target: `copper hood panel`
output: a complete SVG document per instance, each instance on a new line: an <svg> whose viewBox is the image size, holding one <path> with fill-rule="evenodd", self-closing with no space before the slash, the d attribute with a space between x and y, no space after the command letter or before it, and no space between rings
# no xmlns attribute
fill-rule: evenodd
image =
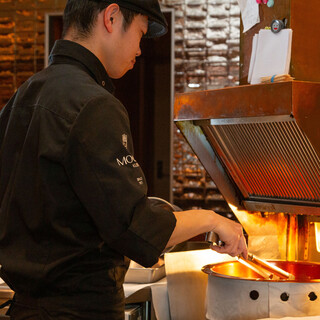
<svg viewBox="0 0 320 320"><path fill-rule="evenodd" d="M175 103L174 117L177 125L218 187L227 202L234 205L238 208L253 211L284 212L320 215L320 83L295 81L290 82L270 84L241 86L223 89L188 93L177 95Z"/></svg>

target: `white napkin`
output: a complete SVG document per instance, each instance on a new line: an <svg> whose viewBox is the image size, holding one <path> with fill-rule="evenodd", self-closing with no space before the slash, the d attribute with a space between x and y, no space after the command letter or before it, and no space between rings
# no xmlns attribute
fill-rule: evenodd
<svg viewBox="0 0 320 320"><path fill-rule="evenodd" d="M166 278L160 280L151 286L152 298L152 303L154 308L155 314L157 320L171 320L170 313L168 295L167 286L167 282Z"/></svg>
<svg viewBox="0 0 320 320"><path fill-rule="evenodd" d="M208 279L208 275L201 271L202 267L208 264L230 260L234 259L227 254L220 254L210 249L205 249L203 250L197 250L166 253L165 258L166 273L167 277L169 302L171 315L171 319L176 320L186 320L205 319L206 309L206 291Z"/></svg>
<svg viewBox="0 0 320 320"><path fill-rule="evenodd" d="M259 11L259 4L255 1L257 0L238 0L238 3L240 7L241 15L243 26L243 32L245 32L251 28L256 24L260 22Z"/></svg>

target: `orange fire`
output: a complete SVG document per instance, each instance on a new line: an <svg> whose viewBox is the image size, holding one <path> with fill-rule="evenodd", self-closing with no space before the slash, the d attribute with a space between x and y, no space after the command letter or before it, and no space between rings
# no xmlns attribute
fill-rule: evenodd
<svg viewBox="0 0 320 320"><path fill-rule="evenodd" d="M282 213L251 212L244 210L240 210L229 204L231 208L244 228L248 235L249 244L248 242L249 251L254 252L261 257L268 258L290 260L294 260L294 255L296 254L295 241L297 234L297 226L295 223L295 216L290 217L288 214Z"/></svg>

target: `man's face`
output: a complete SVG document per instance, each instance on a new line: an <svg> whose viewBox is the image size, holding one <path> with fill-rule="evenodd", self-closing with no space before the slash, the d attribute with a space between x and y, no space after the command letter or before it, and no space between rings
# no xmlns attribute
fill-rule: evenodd
<svg viewBox="0 0 320 320"><path fill-rule="evenodd" d="M148 26L148 18L140 14L135 16L132 22L128 27L125 32L121 24L116 30L113 45L113 63L109 67L107 71L110 77L116 79L121 77L129 70L133 68L136 61L136 57L141 55L140 44L141 39L143 35L147 32Z"/></svg>

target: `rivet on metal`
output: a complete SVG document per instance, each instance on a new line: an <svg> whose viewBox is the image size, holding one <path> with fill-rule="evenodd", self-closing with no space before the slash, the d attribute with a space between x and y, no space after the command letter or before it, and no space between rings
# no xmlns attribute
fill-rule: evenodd
<svg viewBox="0 0 320 320"><path fill-rule="evenodd" d="M285 292L280 295L280 299L283 301L288 301L289 299L289 294L288 294Z"/></svg>
<svg viewBox="0 0 320 320"><path fill-rule="evenodd" d="M255 290L252 290L249 295L252 300L257 300L259 297L259 292Z"/></svg>
<svg viewBox="0 0 320 320"><path fill-rule="evenodd" d="M315 301L317 298L317 294L316 296L315 292L310 292L308 296L310 300L311 301Z"/></svg>

